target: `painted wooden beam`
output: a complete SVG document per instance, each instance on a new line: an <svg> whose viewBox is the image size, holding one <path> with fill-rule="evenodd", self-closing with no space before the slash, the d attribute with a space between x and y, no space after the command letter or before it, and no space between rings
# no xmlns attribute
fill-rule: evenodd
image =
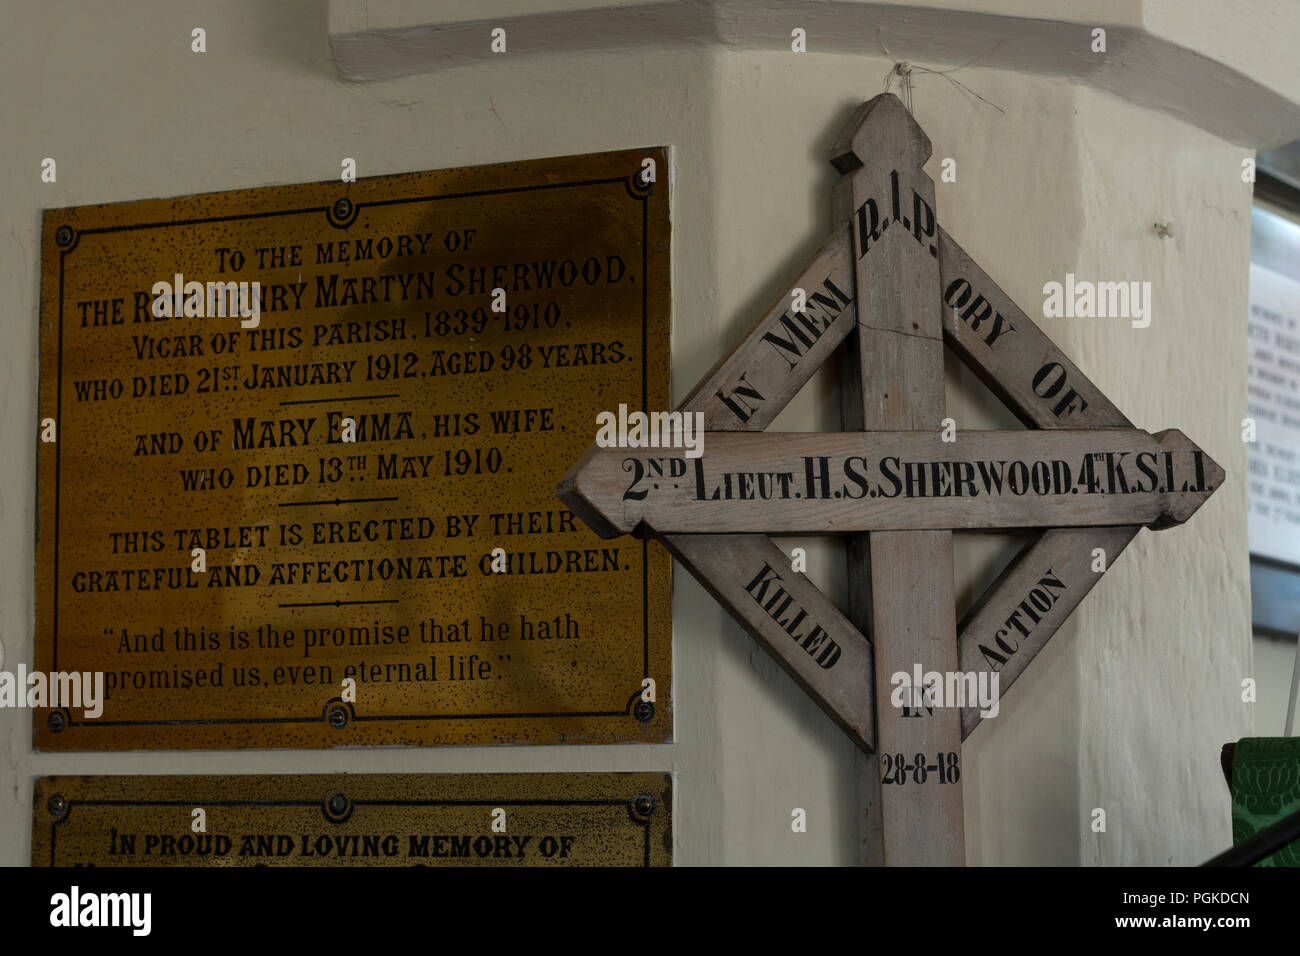
<svg viewBox="0 0 1300 956"><path fill-rule="evenodd" d="M981 674L997 675L999 698L1023 674L1024 670L1141 529L1130 526L1102 528L1053 529L1032 542L988 589L983 599L968 613L959 628L958 648L961 672L975 674L977 685ZM962 709L963 738L969 735L985 715L970 699Z"/></svg>
<svg viewBox="0 0 1300 956"><path fill-rule="evenodd" d="M888 440L895 429L937 433L944 416L943 331L937 294L939 287L934 187L922 168L931 151L930 140L896 97L881 94L861 106L831 147L831 163L850 181L855 292L858 303L857 364L860 375L860 425ZM870 576L882 862L887 865L962 865L965 859L960 761L960 721L957 712L894 706L890 675L920 663L925 670L953 671L957 664L951 531L876 532L867 536L868 561L858 563Z"/></svg>
<svg viewBox="0 0 1300 956"><path fill-rule="evenodd" d="M838 534L879 531L1143 525L1160 528L1185 521L1223 481L1223 469L1175 428L1153 435L1137 429L1062 429L962 432L954 442L944 442L937 422L934 431L814 433L769 433L705 432L703 456L689 459L673 448L591 448L559 486L561 499L588 524L609 536L631 533L701 533ZM895 388L876 375L880 388Z"/></svg>
<svg viewBox="0 0 1300 956"><path fill-rule="evenodd" d="M835 232L773 306L768 309L736 348L709 372L679 407L683 412L703 412L707 427L714 430L760 430L767 427L855 326L856 318L852 298L853 280L847 226ZM802 290L806 303L803 311L794 311L794 289Z"/></svg>
<svg viewBox="0 0 1300 956"><path fill-rule="evenodd" d="M790 557L764 534L695 535L685 534L661 536L661 542L771 655L776 661L858 745L868 751L873 749L874 725L870 643L804 574L792 571Z"/></svg>

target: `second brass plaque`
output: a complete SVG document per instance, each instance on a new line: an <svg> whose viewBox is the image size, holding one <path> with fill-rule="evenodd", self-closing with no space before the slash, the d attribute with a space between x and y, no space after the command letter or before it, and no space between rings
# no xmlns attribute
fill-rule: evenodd
<svg viewBox="0 0 1300 956"><path fill-rule="evenodd" d="M32 866L573 866L631 867L671 865L671 776L660 773L391 774L170 776L59 776L38 778L33 792Z"/></svg>

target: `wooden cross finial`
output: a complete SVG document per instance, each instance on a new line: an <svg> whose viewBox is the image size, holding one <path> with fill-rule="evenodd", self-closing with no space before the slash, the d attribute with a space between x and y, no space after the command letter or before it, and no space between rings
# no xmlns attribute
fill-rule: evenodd
<svg viewBox="0 0 1300 956"><path fill-rule="evenodd" d="M895 94L883 93L859 105L831 144L830 151L831 162L841 174L850 173L864 165L865 159L873 150L879 150L882 143L889 142L895 151L891 153L892 161L901 165L921 167L932 154L932 145L928 136Z"/></svg>

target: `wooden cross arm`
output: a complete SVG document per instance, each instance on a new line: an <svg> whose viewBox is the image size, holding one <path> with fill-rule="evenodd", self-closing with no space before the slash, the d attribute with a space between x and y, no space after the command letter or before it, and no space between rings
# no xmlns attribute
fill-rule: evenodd
<svg viewBox="0 0 1300 956"><path fill-rule="evenodd" d="M721 359L679 406L679 411L703 413L709 430L727 431L734 430L758 431L765 429L856 326L856 317L853 299L854 286L848 225L835 231L800 274L791 280L787 289L762 315L733 351ZM804 300L802 311L796 311L795 289L801 292Z"/></svg>
<svg viewBox="0 0 1300 956"><path fill-rule="evenodd" d="M868 302L867 314L858 317L849 224L836 228L802 272L791 280L787 290L759 318L737 347L715 365L679 407L680 411L702 412L710 430L764 430L859 322L874 328L888 321L886 311ZM1027 426L1045 428L1128 427L1132 424L1048 336L1015 304L941 226L937 230L943 340ZM797 312L795 290L802 292L804 307Z"/></svg>
<svg viewBox="0 0 1300 956"><path fill-rule="evenodd" d="M1093 429L1077 430L971 431L945 443L940 432L788 433L704 432L702 457L689 457L676 448L589 448L557 486L557 493L570 509L601 535L695 533L837 534L870 531L1143 525L1157 529L1185 521L1223 481L1223 469L1176 429L1150 434L1138 429Z"/></svg>
<svg viewBox="0 0 1300 956"><path fill-rule="evenodd" d="M668 550L737 621L755 638L810 697L866 752L874 751L874 706L872 652L869 641L804 574L792 570L790 557L765 535L751 534L705 535L665 535L659 539Z"/></svg>
<svg viewBox="0 0 1300 956"><path fill-rule="evenodd" d="M962 673L998 675L998 694L1002 698L1102 576L1111 567L1141 528L1130 526L1092 528L1055 528L1042 535L1009 565L960 624L957 644ZM968 736L986 716L971 701L962 710L962 737Z"/></svg>

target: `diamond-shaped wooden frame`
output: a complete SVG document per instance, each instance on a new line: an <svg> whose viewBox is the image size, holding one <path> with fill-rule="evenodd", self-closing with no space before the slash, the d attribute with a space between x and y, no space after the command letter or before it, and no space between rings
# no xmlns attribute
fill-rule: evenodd
<svg viewBox="0 0 1300 956"><path fill-rule="evenodd" d="M942 345L947 344L1029 429L1134 429L1129 421L935 221L933 184L921 167L931 152L930 141L896 97L886 94L862 104L832 148L832 162L842 174L833 200L839 227L789 288L806 291L806 310L793 314L788 294L767 311L733 352L708 373L677 411L703 413L706 432L763 431L830 355L844 344L851 350L840 381L843 429L940 431L943 412ZM765 533L666 533L643 521L635 531L655 536L866 752L881 751L884 862L962 863L960 777L927 762L954 753L982 718L975 704L956 713L900 711L889 703L889 674L908 660L941 671L997 672L1003 694L1101 577L1095 554L1099 548L1108 570L1142 525L1048 527L1018 554L959 624L955 621L951 575L934 573L945 559L951 567L950 530L873 531L854 535L849 543L850 607L847 616L803 575L789 571L790 559ZM620 532L583 483L600 451L593 446L570 470L556 490L571 509L606 537ZM840 648L831 673L801 641L813 620ZM1047 611L1028 600L1047 576L1060 584ZM1204 497L1222 483L1223 471L1205 455Z"/></svg>

